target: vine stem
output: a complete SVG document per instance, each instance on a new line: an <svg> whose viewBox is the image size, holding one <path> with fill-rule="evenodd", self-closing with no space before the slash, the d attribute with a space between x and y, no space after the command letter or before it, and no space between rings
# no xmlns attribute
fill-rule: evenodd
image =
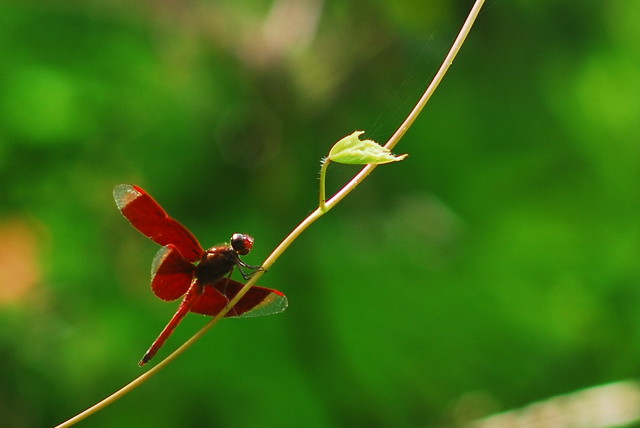
<svg viewBox="0 0 640 428"><path fill-rule="evenodd" d="M56 428L69 427L106 407L145 382L170 363L198 340L222 318L244 295L298 237L312 224L350 193L375 169L377 165L371 164L366 166L337 193L314 211L297 226L276 248L267 258L263 264L264 271L259 271L253 276L227 305L224 309L209 321L204 327L167 357L134 380L106 398L72 418L60 424ZM442 80L463 44L484 3L484 0L476 0L467 18L438 71L420 99L405 120L384 146L390 150L397 144L414 122Z"/></svg>

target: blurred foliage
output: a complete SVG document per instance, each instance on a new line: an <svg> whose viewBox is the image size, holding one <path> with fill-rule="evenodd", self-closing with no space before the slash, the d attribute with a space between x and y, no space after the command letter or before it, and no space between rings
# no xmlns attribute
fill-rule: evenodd
<svg viewBox="0 0 640 428"><path fill-rule="evenodd" d="M445 426L595 384L638 376L640 353L640 55L640 2L566 2L540 1L488 2L453 68L419 120L395 151L411 155L404 162L380 167L360 188L301 237L260 283L285 291L291 303L285 314L260 319L224 321L159 376L84 423L91 427ZM141 373L136 363L173 313L177 304L160 302L148 289L148 272L156 246L130 227L117 211L111 197L112 186L122 182L142 185L207 246L226 240L235 232L252 233L257 242L246 262L259 263L316 204L319 161L338 138L364 128L367 137L383 143L398 126L433 75L468 12L472 1L236 1L22 1L0 4L0 280L0 420L10 427L52 426L93 404ZM161 358L205 324L204 318L190 314L160 353ZM327 180L331 194L358 169L334 165Z"/></svg>

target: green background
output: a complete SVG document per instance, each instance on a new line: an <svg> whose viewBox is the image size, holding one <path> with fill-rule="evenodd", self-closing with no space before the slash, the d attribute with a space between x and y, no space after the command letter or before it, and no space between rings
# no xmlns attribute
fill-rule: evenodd
<svg viewBox="0 0 640 428"><path fill-rule="evenodd" d="M566 2L541 0L487 3L461 54L426 110L394 151L410 155L405 161L380 167L355 192L301 236L259 283L286 292L291 306L281 315L251 320L225 320L155 378L82 424L90 427L445 426L589 386L639 376L640 365L640 1ZM385 142L409 111L442 61L472 2L443 0L278 2L240 1L113 1L9 1L0 5L0 419L12 427L53 426L93 404L144 372L135 364L177 308L154 297L148 287L150 262L158 247L134 230L117 211L110 192L117 183L135 183L146 189L208 248L241 231L257 238L247 263L258 264L316 206L319 162L337 139L363 128L366 137ZM205 324L203 316L189 315L157 357L158 361ZM335 192L358 168L336 165L329 168L328 191Z"/></svg>

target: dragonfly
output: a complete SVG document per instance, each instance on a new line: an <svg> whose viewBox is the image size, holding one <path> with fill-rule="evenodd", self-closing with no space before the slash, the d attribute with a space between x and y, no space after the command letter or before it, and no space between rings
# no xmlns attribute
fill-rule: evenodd
<svg viewBox="0 0 640 428"><path fill-rule="evenodd" d="M240 257L249 253L255 240L247 234L237 233L233 234L229 243L215 246L205 250L194 235L183 225L169 216L163 208L144 190L138 186L129 184L122 184L114 187L113 194L117 207L124 217L139 231L153 241L162 246L153 259L151 271L151 289L156 296L165 301L171 301L183 298L177 310L168 323L140 360L139 366L143 366L153 358L188 312L211 316L218 315L245 285L230 278L236 267L245 281L263 267L246 264ZM224 316L243 318L256 317L280 313L288 307L287 297L278 290L256 286L252 286L248 291Z"/></svg>

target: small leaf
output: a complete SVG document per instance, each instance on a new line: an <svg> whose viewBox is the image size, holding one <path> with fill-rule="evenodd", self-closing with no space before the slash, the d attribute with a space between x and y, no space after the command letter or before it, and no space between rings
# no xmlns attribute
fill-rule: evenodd
<svg viewBox="0 0 640 428"><path fill-rule="evenodd" d="M406 154L398 156L393 155L390 151L372 140L360 140L359 137L365 131L355 131L355 132L339 141L334 145L329 153L328 158L330 161L346 164L383 164L402 160L407 156Z"/></svg>

